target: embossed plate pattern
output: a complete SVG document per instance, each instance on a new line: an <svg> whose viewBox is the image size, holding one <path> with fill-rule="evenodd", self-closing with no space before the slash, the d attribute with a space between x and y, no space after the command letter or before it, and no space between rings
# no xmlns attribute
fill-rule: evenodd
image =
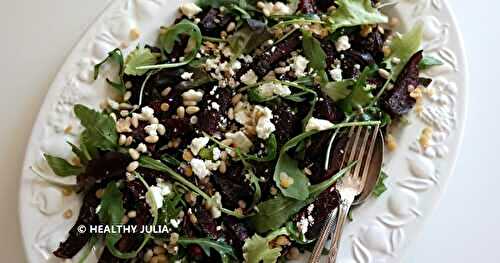
<svg viewBox="0 0 500 263"><path fill-rule="evenodd" d="M409 116L411 124L404 128L397 137L399 146L396 151L388 155L385 166L388 174L388 191L379 198L370 200L354 212L354 220L345 228L339 263L401 262L405 251L418 234L425 220L435 207L453 170L464 127L466 104L466 66L461 39L446 0L401 0L397 6L388 8L385 11L400 18L403 23L401 30L407 29L416 23L424 23L424 48L426 52L444 61L445 65L434 68L425 73L434 79L432 94L426 94L422 110ZM77 195L64 196L60 187L45 182L33 170L37 170L40 174L54 178L52 173L43 161L42 153L47 152L64 157L70 157L70 148L63 142L74 141L81 128L72 113L72 107L76 102L98 107L108 91L102 77L97 81L92 80L93 64L105 57L107 52L117 47L128 46L127 51L139 43L154 43L159 26L171 23L175 16L175 10L182 0L115 0L88 31L65 62L53 83L37 118L26 154L22 174L20 194L20 215L26 255L30 262L61 262L51 256L51 251L55 249L75 220L75 215L69 220L63 218L64 211L71 208L76 215L80 201ZM430 127L434 130L429 147L423 149L417 140L424 127ZM138 28L141 33L140 39L131 42L129 33L132 28ZM62 185L75 183L71 179L57 180ZM95 262L98 251L93 251L88 262ZM64 129L70 125L71 131Z"/></svg>

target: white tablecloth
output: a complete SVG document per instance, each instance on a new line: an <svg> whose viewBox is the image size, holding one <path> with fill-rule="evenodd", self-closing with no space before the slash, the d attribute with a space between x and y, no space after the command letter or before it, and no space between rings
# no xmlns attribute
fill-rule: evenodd
<svg viewBox="0 0 500 263"><path fill-rule="evenodd" d="M489 0L451 0L464 36L470 68L470 83L469 111L465 138L455 175L451 179L446 193L438 209L428 223L419 240L409 252L407 262L499 262L500 226L500 207L497 202L500 183L500 173L494 165L500 164L500 109L500 65L500 30L498 25L500 2ZM111 0L98 0L73 1L67 0L20 0L12 1L2 0L0 12L0 121L0 262L24 262L17 212L18 188L21 166L27 141L35 117L50 83L67 55L86 29Z"/></svg>

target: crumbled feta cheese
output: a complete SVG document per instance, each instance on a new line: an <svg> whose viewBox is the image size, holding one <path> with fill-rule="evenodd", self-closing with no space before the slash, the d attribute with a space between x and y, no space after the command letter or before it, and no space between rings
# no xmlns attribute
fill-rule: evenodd
<svg viewBox="0 0 500 263"><path fill-rule="evenodd" d="M144 129L148 135L153 136L157 136L158 134L157 135L157 130L159 126L159 124L151 124L146 126L145 125Z"/></svg>
<svg viewBox="0 0 500 263"><path fill-rule="evenodd" d="M208 170L206 166L204 161L200 159L194 158L190 161L190 162L193 172L199 179L203 179L204 178L210 174L210 170Z"/></svg>
<svg viewBox="0 0 500 263"><path fill-rule="evenodd" d="M199 151L207 145L209 141L209 138L205 137L199 137L193 139L189 147L191 151L195 156L198 155Z"/></svg>
<svg viewBox="0 0 500 263"><path fill-rule="evenodd" d="M279 96L287 96L291 94L291 93L290 89L286 86L282 85L279 83L272 82L268 82L261 85L258 89L261 96L266 97L270 97L274 95L275 94Z"/></svg>
<svg viewBox="0 0 500 263"><path fill-rule="evenodd" d="M218 169L220 165L220 161L213 162L212 160L205 160L205 165L207 168L208 169L212 171L216 171Z"/></svg>
<svg viewBox="0 0 500 263"><path fill-rule="evenodd" d="M213 218L219 218L221 215L220 207L222 207L221 200L221 196L219 192L216 192L212 197L212 205L210 209L211 214Z"/></svg>
<svg viewBox="0 0 500 263"><path fill-rule="evenodd" d="M261 9L265 16L280 15L290 15L294 12L293 11L290 7L282 2L278 2L274 3L270 2L258 2L257 7Z"/></svg>
<svg viewBox="0 0 500 263"><path fill-rule="evenodd" d="M213 160L215 160L216 161L220 159L221 155L221 151L218 147L214 147L212 151L213 155Z"/></svg>
<svg viewBox="0 0 500 263"><path fill-rule="evenodd" d="M342 71L340 67L335 67L335 68L329 71L329 72L331 76L334 81L341 81L342 79Z"/></svg>
<svg viewBox="0 0 500 263"><path fill-rule="evenodd" d="M192 18L199 13L203 11L202 10L200 7L193 3L185 3L180 6L180 9L182 13L183 14L189 18Z"/></svg>
<svg viewBox="0 0 500 263"><path fill-rule="evenodd" d="M202 100L203 96L203 92L199 91L196 91L192 89L189 89L189 90L185 92L181 95L184 100L193 101L194 101L198 102Z"/></svg>
<svg viewBox="0 0 500 263"><path fill-rule="evenodd" d="M229 132L225 134L225 137L232 140L233 144L240 149L243 153L247 153L253 145L252 141L241 131L237 131L239 132L233 133Z"/></svg>
<svg viewBox="0 0 500 263"><path fill-rule="evenodd" d="M335 125L333 123L327 120L311 117L308 122L305 128L306 133L307 132L315 130L317 131L321 131L326 130L330 128Z"/></svg>
<svg viewBox="0 0 500 263"><path fill-rule="evenodd" d="M163 205L163 200L162 189L159 187L155 186L151 186L146 194L146 203L149 204L152 213L156 213L157 212L152 209L155 208L160 209Z"/></svg>
<svg viewBox="0 0 500 263"><path fill-rule="evenodd" d="M153 119L154 111L151 107L147 106L146 106L141 109L142 117L147 120L151 119L152 117Z"/></svg>
<svg viewBox="0 0 500 263"><path fill-rule="evenodd" d="M335 44L336 48L337 51L339 52L347 50L351 48L351 46L349 42L349 37L344 35L338 38Z"/></svg>
<svg viewBox="0 0 500 263"><path fill-rule="evenodd" d="M305 75L305 71L309 62L305 57L299 55L299 56L294 57L294 62L292 66L292 67L294 70L296 76L299 77L304 77Z"/></svg>
<svg viewBox="0 0 500 263"><path fill-rule="evenodd" d="M157 180L157 188L158 186L161 190L161 194L164 196L166 196L172 193L172 185L170 183L166 182L163 180L159 178Z"/></svg>
<svg viewBox="0 0 500 263"><path fill-rule="evenodd" d="M212 101L211 106L214 110L219 111L220 107L220 106L217 102L213 102Z"/></svg>
<svg viewBox="0 0 500 263"><path fill-rule="evenodd" d="M246 73L242 75L240 79L241 81L242 82L247 85L252 85L258 82L258 77L252 69L251 69L246 72Z"/></svg>
<svg viewBox="0 0 500 263"><path fill-rule="evenodd" d="M182 220L180 219L170 219L170 224L171 224L173 228L178 228Z"/></svg>
<svg viewBox="0 0 500 263"><path fill-rule="evenodd" d="M192 77L194 73L189 72L185 72L181 74L181 78L185 80L191 80Z"/></svg>
<svg viewBox="0 0 500 263"><path fill-rule="evenodd" d="M249 121L248 113L244 111L236 111L238 112L234 113L234 119L239 123L243 125L247 124Z"/></svg>
<svg viewBox="0 0 500 263"><path fill-rule="evenodd" d="M295 224L297 225L297 229L303 234L305 234L308 230L309 225L309 221L304 217L303 217Z"/></svg>
<svg viewBox="0 0 500 263"><path fill-rule="evenodd" d="M267 107L257 106L255 106L254 113L254 115L260 116L257 122L256 128L257 136L262 139L268 139L271 133L275 131L276 129L274 125L271 121L273 117L272 111Z"/></svg>

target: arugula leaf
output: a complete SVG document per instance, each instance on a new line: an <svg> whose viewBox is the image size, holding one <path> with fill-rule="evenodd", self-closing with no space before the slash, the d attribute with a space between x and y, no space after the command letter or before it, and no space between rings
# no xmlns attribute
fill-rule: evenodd
<svg viewBox="0 0 500 263"><path fill-rule="evenodd" d="M265 147L266 151L266 155L264 156L253 155L245 154L244 157L249 160L260 162L266 162L274 160L277 156L277 141L275 136L273 132L270 136L266 141Z"/></svg>
<svg viewBox="0 0 500 263"><path fill-rule="evenodd" d="M305 200L300 200L284 197L286 196L279 196L261 203L257 206L258 210L258 214L250 218L258 233L264 233L268 231L279 227L286 223L289 219L303 208L313 202L320 194L331 186L352 167L356 163L352 163L327 180L318 184L307 187L310 193L309 197Z"/></svg>
<svg viewBox="0 0 500 263"><path fill-rule="evenodd" d="M243 247L243 255L246 263L259 263L261 262L266 263L275 263L280 256L282 248L280 246L274 247L274 248L270 246L269 242L278 237L284 235L288 235L287 229L283 228L268 234L265 238L255 233L252 238L247 239Z"/></svg>
<svg viewBox="0 0 500 263"><path fill-rule="evenodd" d="M129 54L125 62L125 66L124 70L125 74L136 76L141 76L148 71L144 69L137 69L138 67L143 66L147 66L156 64L157 60L155 55L151 51L149 48L142 47L138 47Z"/></svg>
<svg viewBox="0 0 500 263"><path fill-rule="evenodd" d="M175 195L170 198L164 198L163 202L165 203L159 211L158 220L158 224L168 225L170 223L170 219L174 219L178 216L180 211L182 210L182 206L180 206L182 203L182 195L176 194L178 195Z"/></svg>
<svg viewBox="0 0 500 263"><path fill-rule="evenodd" d="M336 10L328 18L329 26L331 32L335 32L338 28L364 25L369 24L388 23L388 17L384 15L377 9L372 6L371 0L337 0L336 2L338 6Z"/></svg>
<svg viewBox="0 0 500 263"><path fill-rule="evenodd" d="M76 116L80 119L82 125L86 128L81 136L82 144L101 149L102 150L112 150L116 149L117 145L118 135L115 128L115 123L113 119L108 115L104 113L100 113L80 104L74 105L74 112Z"/></svg>
<svg viewBox="0 0 500 263"><path fill-rule="evenodd" d="M354 80L348 79L349 80L344 80L333 82L329 82L325 84L322 88L323 92L325 92L334 102L344 99L351 94L351 90L349 88L353 86L356 82Z"/></svg>
<svg viewBox="0 0 500 263"><path fill-rule="evenodd" d="M83 144L82 149L75 145L70 142L66 142L71 146L72 150L72 152L78 157L81 163L86 164L91 160L91 156L85 149Z"/></svg>
<svg viewBox="0 0 500 263"><path fill-rule="evenodd" d="M393 80L396 80L398 76L405 66L413 54L417 52L420 47L422 41L423 31L423 24L417 24L408 32L400 37L396 36L392 41L390 48L391 49L391 53L387 59L384 62L387 68L392 70ZM393 65L390 61L394 58L397 58L401 60L397 65Z"/></svg>
<svg viewBox="0 0 500 263"><path fill-rule="evenodd" d="M387 188L384 182L388 177L386 173L383 171L381 171L381 172L374 188L372 192L373 195L377 197L381 196L387 189Z"/></svg>
<svg viewBox="0 0 500 263"><path fill-rule="evenodd" d="M178 166L182 163L174 157L168 154L163 154L160 158L162 161L173 166Z"/></svg>
<svg viewBox="0 0 500 263"><path fill-rule="evenodd" d="M230 259L236 260L237 258L234 251L232 247L224 242L211 240L207 238L185 238L181 237L176 243L186 247L189 245L194 244L199 245L203 250L207 256L210 256L210 250L213 249L218 252L220 256L223 263L228 263L232 261Z"/></svg>
<svg viewBox="0 0 500 263"><path fill-rule="evenodd" d="M84 168L79 166L75 166L71 164L67 161L66 160L59 157L52 156L48 154L44 154L44 156L47 161L49 165L56 175L63 177L78 175L84 172Z"/></svg>
<svg viewBox="0 0 500 263"><path fill-rule="evenodd" d="M306 57L310 62L310 66L314 69L318 71L318 72L324 70L326 67L326 54L321 46L321 43L313 36L311 32L304 30L302 32L303 38L302 40L304 53Z"/></svg>
<svg viewBox="0 0 500 263"><path fill-rule="evenodd" d="M102 61L94 66L94 81L98 78L100 67L104 64L109 61L111 61L119 65L119 82L114 82L108 79L106 79L107 83L117 90L120 94L124 94L126 89L125 84L123 80L124 70L124 60L123 55L120 49L116 48L108 53L108 56Z"/></svg>
<svg viewBox="0 0 500 263"><path fill-rule="evenodd" d="M125 209L123 205L123 196L121 192L118 188L116 182L110 182L105 189L103 195L101 199L100 209L98 213L99 221L104 224L111 225L119 225L125 213ZM119 240L122 235L116 232L107 233L105 237L108 248L111 250Z"/></svg>
<svg viewBox="0 0 500 263"><path fill-rule="evenodd" d="M444 64L442 61L434 57L430 56L424 56L418 66L420 70L425 70L430 68L434 66L439 66Z"/></svg>
<svg viewBox="0 0 500 263"><path fill-rule="evenodd" d="M275 172L273 177L275 182L277 186L281 191L283 195L289 197L300 200L305 200L309 196L309 192L307 187L309 183L309 179L308 178L303 171L303 170L298 167L298 161L292 158L286 153L282 152L278 161L275 168ZM281 183L281 178L283 173L289 177L293 179L293 183L287 187L283 187Z"/></svg>
<svg viewBox="0 0 500 263"><path fill-rule="evenodd" d="M264 23L260 22L252 27L248 25L243 27L228 38L228 43L231 48L233 54L232 59L237 59L241 55L250 53L258 47L265 41L271 38L273 36L269 31Z"/></svg>
<svg viewBox="0 0 500 263"><path fill-rule="evenodd" d="M374 75L378 70L378 66L375 64L365 67L365 68L356 81L353 86L352 91L346 98L339 102L342 109L346 112L351 113L354 108L358 108L363 107L369 104L374 98L373 93L372 95L371 90L367 89L367 81L369 77Z"/></svg>
<svg viewBox="0 0 500 263"><path fill-rule="evenodd" d="M179 40L179 36L183 34L188 34L189 38L187 45L184 51L185 53L184 59L182 62L161 64L156 65L142 66L136 67L136 70L160 69L169 68L173 68L183 66L190 63L195 57L202 44L202 35L199 27L195 24L186 19L185 19L180 22L170 27L164 28L166 29L164 33L160 34L159 39L160 45L167 54L171 54L175 45Z"/></svg>

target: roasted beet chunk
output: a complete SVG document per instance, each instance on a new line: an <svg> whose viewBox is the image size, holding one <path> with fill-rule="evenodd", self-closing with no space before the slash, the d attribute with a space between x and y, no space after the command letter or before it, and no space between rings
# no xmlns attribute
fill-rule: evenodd
<svg viewBox="0 0 500 263"><path fill-rule="evenodd" d="M305 234L306 238L311 239L315 239L318 237L321 230L327 218L329 213L338 206L339 202L339 195L337 191L333 189L327 190L320 194L316 200L312 203L301 210L294 218L294 223L298 226L305 223L307 220L307 231Z"/></svg>
<svg viewBox="0 0 500 263"><path fill-rule="evenodd" d="M296 32L289 36L278 44L267 50L262 54L257 57L252 67L254 71L258 76L262 77L267 74L274 64L289 55L293 51L297 49L301 44L301 38L300 40L301 32Z"/></svg>
<svg viewBox="0 0 500 263"><path fill-rule="evenodd" d="M366 37L361 36L360 34L356 34L354 38L351 43L354 49L361 50L369 52L372 56L377 62L381 62L384 57L383 49L384 41L383 35L374 27L373 32L369 33Z"/></svg>
<svg viewBox="0 0 500 263"><path fill-rule="evenodd" d="M278 144L282 145L283 144L297 134L301 130L300 123L300 118L292 110L289 106L280 105L273 108L272 110L274 114L272 121L276 128L275 134L277 138Z"/></svg>
<svg viewBox="0 0 500 263"><path fill-rule="evenodd" d="M215 220L208 211L203 208L199 207L195 208L194 213L196 216L198 224L197 226L199 226L201 232L208 235L211 239L216 239L220 236L221 232L217 230L217 223Z"/></svg>
<svg viewBox="0 0 500 263"><path fill-rule="evenodd" d="M352 49L343 52L344 57L342 60L341 68L342 70L342 75L344 79L355 78L366 66L371 65L375 63L375 61L373 57L370 53L366 52L360 52ZM355 66L359 64L359 67Z"/></svg>
<svg viewBox="0 0 500 263"><path fill-rule="evenodd" d="M214 177L214 181L216 189L221 192L223 206L230 208L236 208L239 206L238 201L242 200L248 203L252 201L253 192L248 183L245 179L244 173L244 169L242 165L233 165L227 173L223 174L216 174Z"/></svg>
<svg viewBox="0 0 500 263"><path fill-rule="evenodd" d="M59 248L53 252L56 257L63 258L71 258L77 254L85 245L89 240L91 236L90 232L80 233L77 228L81 225L86 226L88 230L90 225L97 225L99 221L97 216L96 209L100 202L100 200L96 197L95 192L97 187L90 189L84 197L82 205L76 222L69 232L69 236L66 241L60 243Z"/></svg>
<svg viewBox="0 0 500 263"><path fill-rule="evenodd" d="M212 8L206 14L202 19L200 25L200 29L203 35L215 37L219 37L220 32L226 29L227 25L229 24L232 19L232 17L228 15L224 15L219 12L218 9Z"/></svg>
<svg viewBox="0 0 500 263"><path fill-rule="evenodd" d="M299 9L302 13L307 14L313 14L317 12L315 0L301 0L299 3Z"/></svg>
<svg viewBox="0 0 500 263"><path fill-rule="evenodd" d="M239 253L240 253L246 239L250 237L250 234L246 226L233 217L225 217L223 221L225 226L224 231L228 244L237 249Z"/></svg>
<svg viewBox="0 0 500 263"><path fill-rule="evenodd" d="M414 98L410 96L411 91L409 90L411 86L415 89L419 83L419 70L418 65L423 58L421 50L411 57L408 63L407 63L395 82L393 89L387 91L385 95L382 99L382 105L385 110L391 115L397 117L401 116L407 113L412 109L416 102Z"/></svg>
<svg viewBox="0 0 500 263"><path fill-rule="evenodd" d="M130 158L126 155L122 154L118 152L104 152L100 157L90 160L88 164L84 173L78 175L77 180L79 185L84 186L89 186L96 182L116 178L125 175L126 167L130 161Z"/></svg>
<svg viewBox="0 0 500 263"><path fill-rule="evenodd" d="M331 122L336 123L340 122L344 119L344 115L342 111L338 108L337 108L335 104L329 97L325 96L322 93L322 95L317 103L316 102L315 109L313 115L318 118L323 119L329 120Z"/></svg>

